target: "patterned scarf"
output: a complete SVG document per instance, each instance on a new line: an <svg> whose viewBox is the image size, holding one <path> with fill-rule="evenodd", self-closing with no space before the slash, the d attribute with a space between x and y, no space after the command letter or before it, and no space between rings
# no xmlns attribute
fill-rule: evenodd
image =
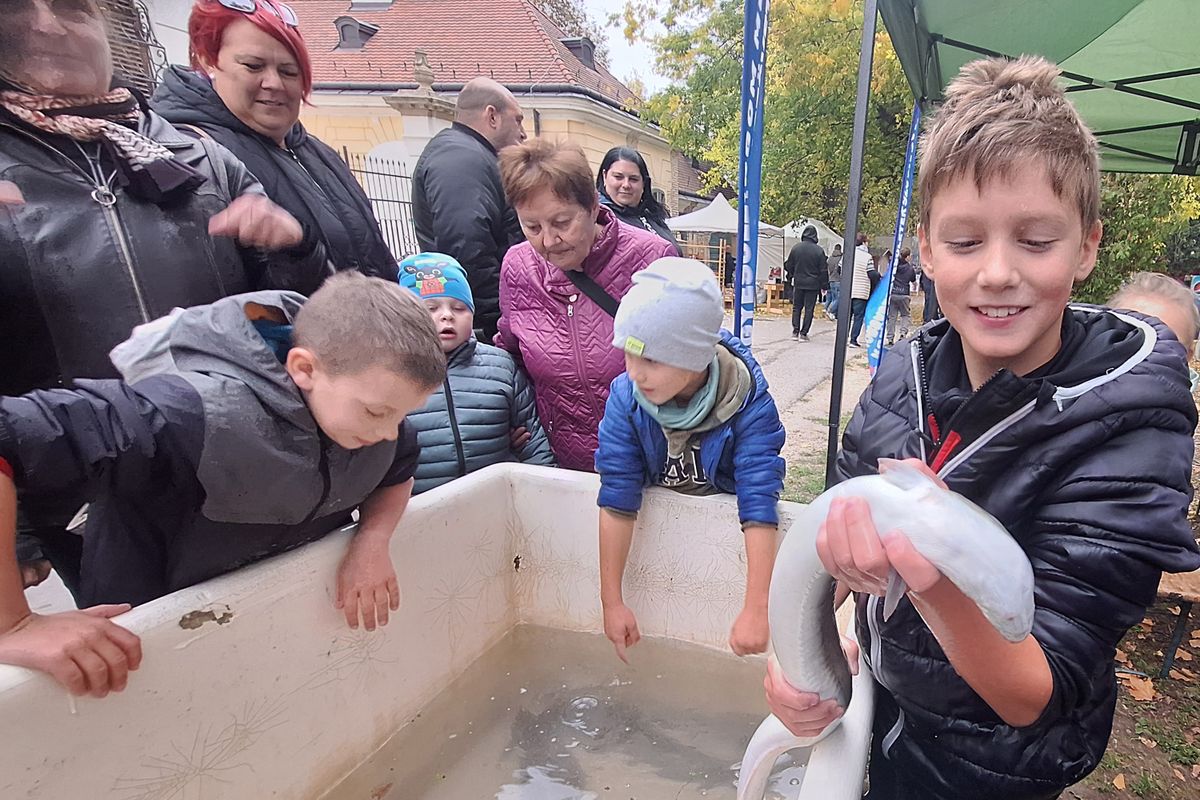
<svg viewBox="0 0 1200 800"><path fill-rule="evenodd" d="M9 84L0 90L0 107L19 120L40 131L69 138L78 142L99 142L106 146L116 162L121 185L132 195L157 203L176 191L193 190L204 182L204 177L187 165L176 160L170 150L136 130L144 115L136 97L128 88L118 87L99 97L59 97L35 94L19 90Z"/></svg>

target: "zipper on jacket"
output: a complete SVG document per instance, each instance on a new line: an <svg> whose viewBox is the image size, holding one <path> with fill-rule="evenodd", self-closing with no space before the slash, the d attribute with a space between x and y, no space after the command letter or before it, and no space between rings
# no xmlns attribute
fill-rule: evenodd
<svg viewBox="0 0 1200 800"><path fill-rule="evenodd" d="M444 386L447 410L455 446L458 469L457 478L467 475L464 448L457 419L449 375L444 380Z"/></svg>
<svg viewBox="0 0 1200 800"><path fill-rule="evenodd" d="M318 443L320 447L319 468L323 482L323 488L319 500L302 524L311 522L316 519L318 514L328 498L331 491L331 480L325 439L324 434L318 434Z"/></svg>
<svg viewBox="0 0 1200 800"><path fill-rule="evenodd" d="M587 398L593 419L598 416L595 400L594 393L590 391L587 385L587 378L588 372L585 367L582 355L578 347L573 347L577 371L583 393ZM573 305L579 298L579 294L571 294L568 298L567 313L572 343L577 341L577 333L573 309Z"/></svg>
<svg viewBox="0 0 1200 800"><path fill-rule="evenodd" d="M143 322L149 322L151 317L143 292L137 277L127 233L116 207L117 197L103 177L100 166L81 146L77 145L88 164L91 172L82 168L77 162L57 148L34 135L8 123L4 123L0 126L13 131L58 156L93 186L91 197L103 210L104 215L114 234L123 264L130 279L142 318Z"/></svg>
<svg viewBox="0 0 1200 800"><path fill-rule="evenodd" d="M118 198L103 177L103 169L98 159L93 159L82 146L77 145L88 163L96 187L91 193L91 197L102 209L113 231L127 273L136 298L143 322L149 322L152 318L136 273L133 255L127 232L116 206Z"/></svg>

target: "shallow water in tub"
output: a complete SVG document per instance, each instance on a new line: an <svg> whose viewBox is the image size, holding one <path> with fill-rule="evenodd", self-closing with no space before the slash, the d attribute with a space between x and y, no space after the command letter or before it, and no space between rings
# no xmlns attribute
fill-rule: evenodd
<svg viewBox="0 0 1200 800"><path fill-rule="evenodd" d="M747 741L767 711L762 689L763 661L744 661L709 649L662 639L644 639L629 652L632 665L621 664L605 637L522 625L486 653L362 766L326 794L324 800L654 800L726 799L735 797L736 769ZM804 766L784 756L773 774L771 800L796 797Z"/></svg>

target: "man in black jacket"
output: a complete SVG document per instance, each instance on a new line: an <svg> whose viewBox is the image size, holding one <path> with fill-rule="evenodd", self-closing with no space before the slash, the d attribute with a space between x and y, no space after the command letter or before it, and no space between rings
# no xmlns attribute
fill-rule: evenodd
<svg viewBox="0 0 1200 800"><path fill-rule="evenodd" d="M818 243L816 227L809 225L804 228L800 242L793 247L785 262L786 281L794 286L793 296L792 333L793 340L808 341L818 295L829 286L826 255ZM801 312L803 308L803 325L801 325Z"/></svg>
<svg viewBox="0 0 1200 800"><path fill-rule="evenodd" d="M466 270L477 305L476 324L482 331L481 340L491 342L499 317L499 277L502 260L509 246L523 239L515 213L506 201L496 158L501 149L524 141L523 111L510 91L495 81L478 77L465 84L457 99L455 123L428 142L414 170L412 198L415 230L423 252L440 252L455 258Z"/></svg>

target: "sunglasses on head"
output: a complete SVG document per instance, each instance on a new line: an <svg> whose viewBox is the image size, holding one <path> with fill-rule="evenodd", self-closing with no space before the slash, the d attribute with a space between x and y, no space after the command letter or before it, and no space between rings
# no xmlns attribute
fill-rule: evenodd
<svg viewBox="0 0 1200 800"><path fill-rule="evenodd" d="M217 0L221 5L226 8L248 14L253 14L257 9L261 8L266 10L280 19L287 25L293 28L299 28L298 18L294 10L288 5L283 3L269 2L265 0Z"/></svg>

